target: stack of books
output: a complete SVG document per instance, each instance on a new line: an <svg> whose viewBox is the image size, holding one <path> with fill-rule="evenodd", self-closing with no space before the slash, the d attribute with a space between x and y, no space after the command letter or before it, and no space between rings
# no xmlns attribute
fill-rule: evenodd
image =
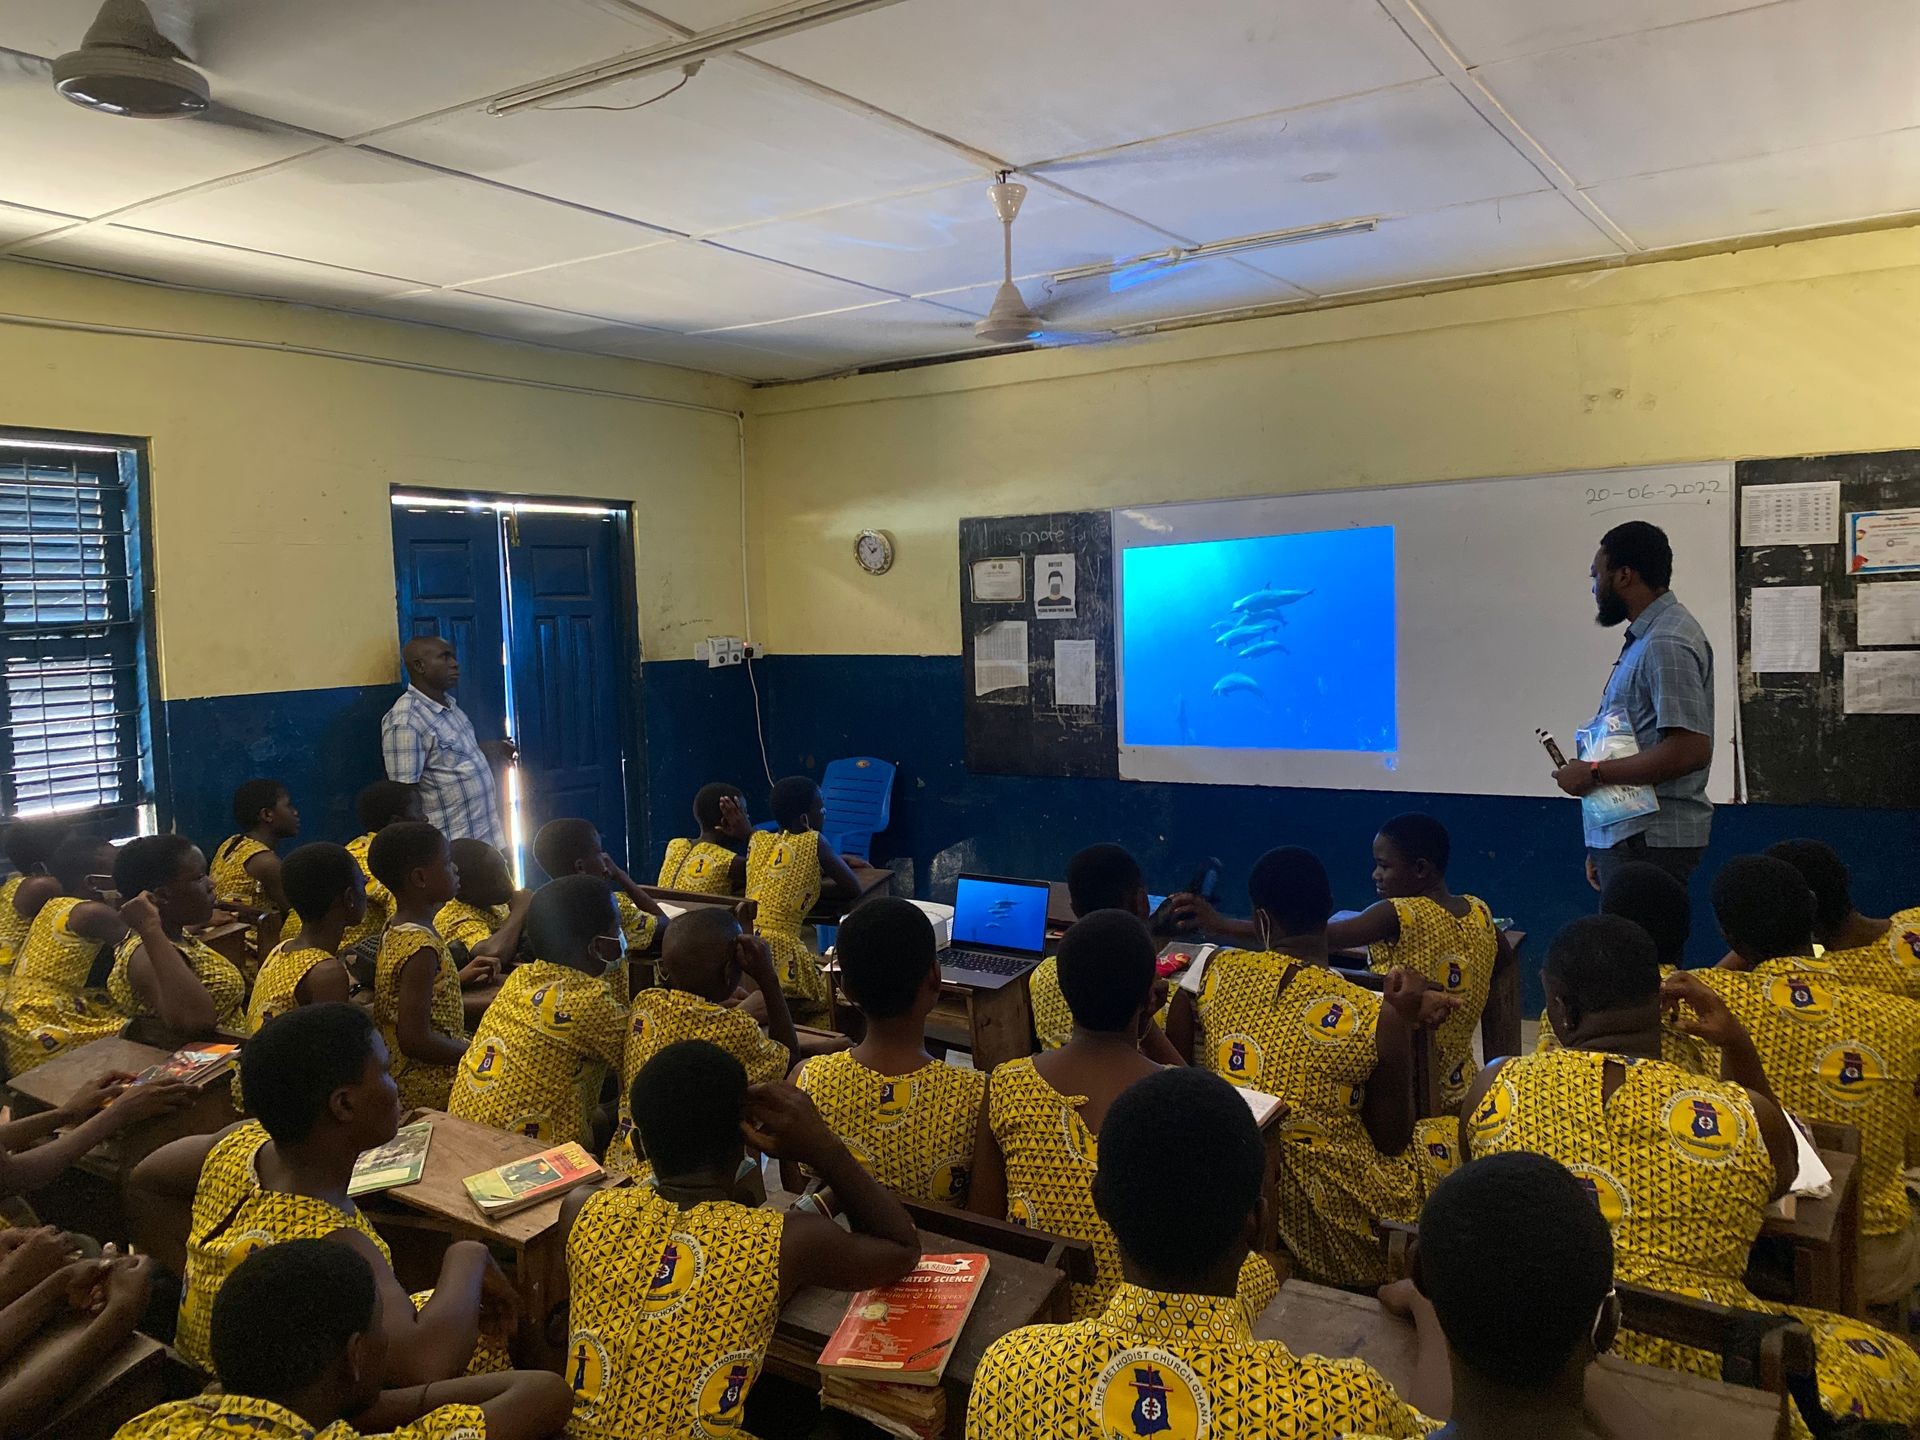
<svg viewBox="0 0 1920 1440"><path fill-rule="evenodd" d="M238 1062L240 1047L232 1043L208 1043L181 1049L139 1073L132 1083L137 1084L176 1082L203 1087L231 1071Z"/></svg>
<svg viewBox="0 0 1920 1440"><path fill-rule="evenodd" d="M932 1440L944 1431L947 1400L939 1382L988 1275L988 1256L977 1252L921 1256L914 1270L893 1285L860 1292L851 1299L847 1313L821 1352L822 1403L858 1416L905 1440Z"/></svg>
<svg viewBox="0 0 1920 1440"><path fill-rule="evenodd" d="M825 1372L820 1393L821 1406L854 1415L890 1435L906 1440L943 1440L946 1418L946 1393L940 1385L924 1386L857 1380Z"/></svg>
<svg viewBox="0 0 1920 1440"><path fill-rule="evenodd" d="M463 1184L476 1207L488 1218L500 1218L558 1196L580 1184L599 1178L603 1169L581 1145L571 1142L463 1179Z"/></svg>

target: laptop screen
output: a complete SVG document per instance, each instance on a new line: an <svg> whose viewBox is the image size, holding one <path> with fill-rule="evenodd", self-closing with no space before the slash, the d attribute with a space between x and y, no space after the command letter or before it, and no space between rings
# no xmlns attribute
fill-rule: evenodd
<svg viewBox="0 0 1920 1440"><path fill-rule="evenodd" d="M956 946L972 945L1040 954L1044 949L1049 887L1044 883L1019 883L964 875L957 880L952 937Z"/></svg>

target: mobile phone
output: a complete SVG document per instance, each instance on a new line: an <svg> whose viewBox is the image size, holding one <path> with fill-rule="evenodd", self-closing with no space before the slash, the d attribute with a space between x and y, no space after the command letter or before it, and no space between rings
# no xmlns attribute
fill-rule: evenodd
<svg viewBox="0 0 1920 1440"><path fill-rule="evenodd" d="M1565 766L1568 762L1552 734L1543 728L1536 728L1536 736L1557 768Z"/></svg>

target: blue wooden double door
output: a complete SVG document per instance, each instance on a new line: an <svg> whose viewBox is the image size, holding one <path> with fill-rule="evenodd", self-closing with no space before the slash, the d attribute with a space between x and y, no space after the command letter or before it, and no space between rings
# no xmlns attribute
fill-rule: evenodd
<svg viewBox="0 0 1920 1440"><path fill-rule="evenodd" d="M627 760L632 686L631 602L623 577L625 515L619 511L567 513L409 505L396 499L393 520L400 638L438 634L451 641L461 662L457 696L481 738L510 737L519 747L515 786L528 876L534 875L530 845L540 826L556 817L594 820L608 852L626 864L628 840Z"/></svg>

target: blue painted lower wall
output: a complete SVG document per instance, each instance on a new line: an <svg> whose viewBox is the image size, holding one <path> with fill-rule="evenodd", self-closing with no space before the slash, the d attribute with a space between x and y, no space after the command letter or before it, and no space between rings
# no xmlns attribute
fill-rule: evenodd
<svg viewBox="0 0 1920 1440"><path fill-rule="evenodd" d="M1273 844L1306 843L1326 859L1341 904L1370 900L1370 839L1380 820L1405 809L1426 808L1446 820L1455 840L1454 887L1480 895L1529 932L1529 1004L1538 1004L1538 961L1552 932L1594 905L1583 878L1577 810L1567 800L1152 784L974 775L962 764L962 669L958 657L775 656L755 666L772 773L816 773L839 755L874 755L899 764L891 827L876 842L875 859L907 861L918 895L944 895L961 869L1057 878L1075 849L1097 840L1117 840L1139 855L1155 889L1182 884L1200 858L1213 854L1225 862L1226 892L1240 908L1251 862ZM350 838L353 793L380 774L378 726L396 687L379 686L167 702L172 811L177 829L209 843L229 833L228 798L234 785L256 773L283 777L296 795L308 838ZM765 786L747 669L710 670L692 661L655 661L642 666L643 734L635 738L635 873L647 878L669 836L689 832L692 792L714 778L740 784L764 817ZM1703 876L1695 880L1695 963L1717 955L1704 875L1727 858L1796 834L1827 840L1847 859L1862 908L1877 914L1920 900L1920 812L1741 805L1720 810Z"/></svg>

